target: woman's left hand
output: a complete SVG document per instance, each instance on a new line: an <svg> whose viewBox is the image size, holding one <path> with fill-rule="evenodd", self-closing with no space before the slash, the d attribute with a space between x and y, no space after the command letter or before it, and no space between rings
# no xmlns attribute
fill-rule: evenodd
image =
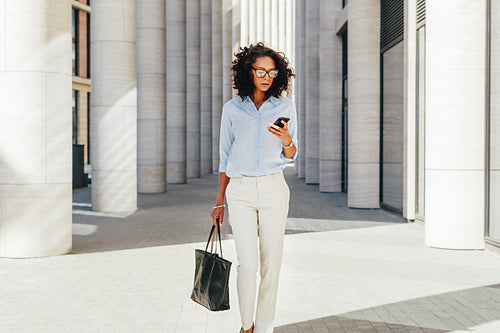
<svg viewBox="0 0 500 333"><path fill-rule="evenodd" d="M268 131L278 137L282 142L284 146L287 146L291 144L292 140L291 136L288 130L288 126L287 122L283 121L282 122L284 125L283 129L273 124L269 123L267 127Z"/></svg>

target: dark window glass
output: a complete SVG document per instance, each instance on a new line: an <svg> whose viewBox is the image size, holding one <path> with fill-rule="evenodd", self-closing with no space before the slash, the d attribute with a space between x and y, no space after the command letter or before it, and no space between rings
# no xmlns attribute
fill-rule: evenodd
<svg viewBox="0 0 500 333"><path fill-rule="evenodd" d="M348 47L347 30L342 34L342 75L343 79L342 92L342 144L341 148L342 152L342 169L341 174L342 192L347 193L348 183L347 185L348 173L348 142L347 138L348 134L348 56L347 49Z"/></svg>
<svg viewBox="0 0 500 333"><path fill-rule="evenodd" d="M73 127L72 134L72 140L73 144L77 144L78 142L78 136L77 138L78 132L78 91L74 90L73 89L72 100L72 129Z"/></svg>
<svg viewBox="0 0 500 333"><path fill-rule="evenodd" d="M90 155L91 147L91 94L89 91L87 94L87 164L91 164L91 153Z"/></svg>
<svg viewBox="0 0 500 333"><path fill-rule="evenodd" d="M91 14L87 13L87 78L90 78L91 62L91 53L90 36L91 38L90 31L90 15Z"/></svg>
<svg viewBox="0 0 500 333"><path fill-rule="evenodd" d="M77 74L78 76L78 10L74 9L72 11L72 74L76 76Z"/></svg>

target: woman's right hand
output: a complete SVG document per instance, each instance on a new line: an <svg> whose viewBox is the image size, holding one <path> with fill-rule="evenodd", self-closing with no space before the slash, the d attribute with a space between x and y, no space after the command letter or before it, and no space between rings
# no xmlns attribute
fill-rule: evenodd
<svg viewBox="0 0 500 333"><path fill-rule="evenodd" d="M211 216L213 220L213 223L216 227L217 223L217 219L219 222L221 226L224 218L224 211L225 192L231 178L227 176L225 172L219 172L219 180L218 193L216 203L212 211Z"/></svg>
<svg viewBox="0 0 500 333"><path fill-rule="evenodd" d="M213 220L213 224L216 225L217 225L217 220L219 221L220 225L222 225L224 217L225 208L223 207L217 207L219 208L214 208L211 214L211 216Z"/></svg>

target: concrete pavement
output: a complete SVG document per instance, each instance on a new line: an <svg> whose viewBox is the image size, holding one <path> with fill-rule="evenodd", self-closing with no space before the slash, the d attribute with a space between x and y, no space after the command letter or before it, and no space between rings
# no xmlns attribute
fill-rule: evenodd
<svg viewBox="0 0 500 333"><path fill-rule="evenodd" d="M424 245L424 225L417 223L405 223L401 217L381 210L355 210L346 208L346 195L337 193L318 193L318 186L306 185L287 169L286 175L291 191L291 202L276 315L276 333L311 332L317 333L344 332L500 332L500 256L486 251L451 251L429 248ZM229 222L223 225L224 255L233 262L230 291L231 310L219 313L211 313L190 300L194 265L194 249L204 247L210 226L209 213L216 197L217 176L189 180L187 185L169 185L167 194L139 195L139 210L131 214L99 214L91 211L89 188L74 191L74 249L73 254L57 257L29 259L0 259L0 332L221 332L236 333L240 328L235 284L236 258Z"/></svg>

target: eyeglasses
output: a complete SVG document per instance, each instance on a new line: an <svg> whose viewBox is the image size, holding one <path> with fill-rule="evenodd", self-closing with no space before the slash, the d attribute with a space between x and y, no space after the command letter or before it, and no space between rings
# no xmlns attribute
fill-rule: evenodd
<svg viewBox="0 0 500 333"><path fill-rule="evenodd" d="M264 78L267 73L270 79L271 78L273 79L277 77L279 71L276 69L268 71L267 71L263 69L257 69L253 67L251 68L254 69L255 73L258 78Z"/></svg>

